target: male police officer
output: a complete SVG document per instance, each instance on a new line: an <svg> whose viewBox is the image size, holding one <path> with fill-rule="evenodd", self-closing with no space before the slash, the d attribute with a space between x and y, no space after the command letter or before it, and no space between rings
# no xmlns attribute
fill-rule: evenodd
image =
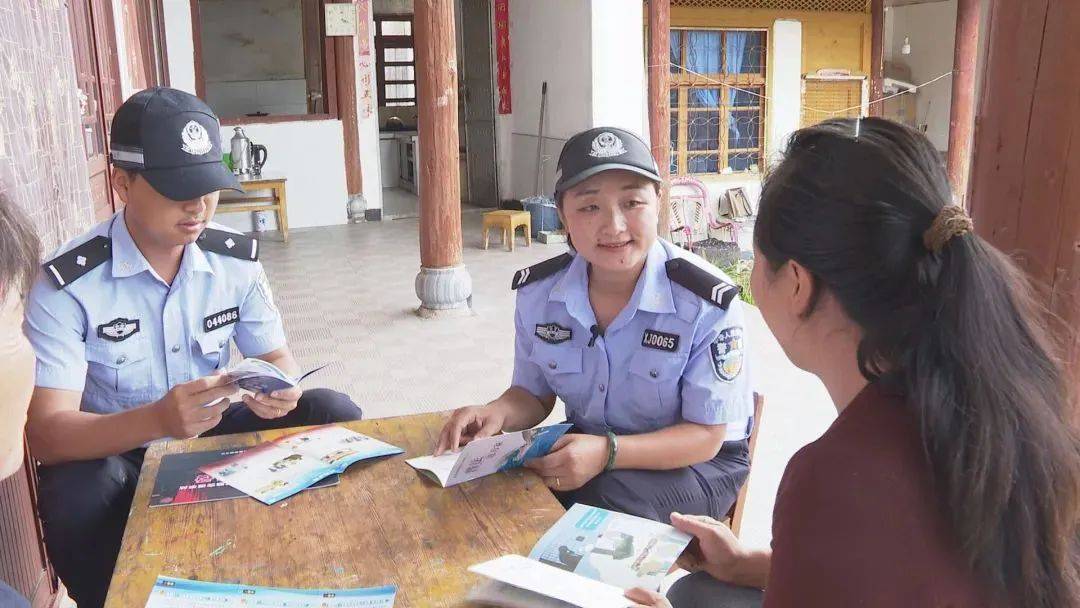
<svg viewBox="0 0 1080 608"><path fill-rule="evenodd" d="M325 390L290 389L243 397L243 403L229 403L236 390L219 371L228 364L230 339L244 355L261 358L294 375L299 369L285 342L282 321L258 257L258 241L211 224L221 189L240 190L236 178L222 165L218 119L206 104L185 92L156 87L135 94L119 108L113 120L111 157L114 167L112 186L127 207L65 246L44 267L27 301L25 330L37 354L36 384L30 408L28 430L34 456L41 461L40 504L49 556L80 608L91 608L103 605L147 443L164 438L182 438L360 419L361 411L347 396Z"/></svg>

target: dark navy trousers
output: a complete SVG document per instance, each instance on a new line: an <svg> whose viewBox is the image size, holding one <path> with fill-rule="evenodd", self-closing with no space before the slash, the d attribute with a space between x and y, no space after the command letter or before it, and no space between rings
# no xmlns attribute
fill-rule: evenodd
<svg viewBox="0 0 1080 608"><path fill-rule="evenodd" d="M695 515L706 515L719 520L724 518L737 498L739 491L749 475L748 441L727 441L714 458L705 462L678 469L661 471L649 470L619 469L602 473L577 490L553 493L566 508L578 503L608 509L670 524L671 512Z"/></svg>
<svg viewBox="0 0 1080 608"><path fill-rule="evenodd" d="M139 477L145 450L141 448L118 455L96 460L70 462L39 468L39 508L43 522L47 551L57 573L80 608L99 608L104 605L109 584L119 551L125 525ZM362 414L361 409L346 395L325 388L305 391L292 412L278 419L261 419L242 403L233 403L224 413L220 424L201 436L211 436L358 420Z"/></svg>

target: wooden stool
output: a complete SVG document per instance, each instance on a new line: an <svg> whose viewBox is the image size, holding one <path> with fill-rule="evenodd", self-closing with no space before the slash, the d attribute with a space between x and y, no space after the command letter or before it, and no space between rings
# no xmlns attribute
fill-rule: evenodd
<svg viewBox="0 0 1080 608"><path fill-rule="evenodd" d="M501 230L503 242L507 246L509 251L513 251L515 243L515 232L518 227L524 227L526 246L531 246L531 215L529 211L501 210L484 213L482 226L483 238L483 249L489 249L489 230L494 227Z"/></svg>

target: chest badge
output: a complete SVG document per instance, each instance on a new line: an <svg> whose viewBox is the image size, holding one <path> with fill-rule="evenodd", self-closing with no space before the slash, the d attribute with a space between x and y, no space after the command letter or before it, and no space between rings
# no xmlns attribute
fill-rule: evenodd
<svg viewBox="0 0 1080 608"><path fill-rule="evenodd" d="M204 331L209 332L214 330L237 322L239 317L238 307L234 307L210 315L205 318L203 327Z"/></svg>
<svg viewBox="0 0 1080 608"><path fill-rule="evenodd" d="M556 323L550 323L546 324L537 324L535 327L535 335L545 342L552 344L559 344L570 340L572 336L572 330L564 327Z"/></svg>
<svg viewBox="0 0 1080 608"><path fill-rule="evenodd" d="M132 336L140 331L140 321L136 319L128 319L120 317L96 327L97 336L102 339L114 342L120 342Z"/></svg>
<svg viewBox="0 0 1080 608"><path fill-rule="evenodd" d="M719 379L726 382L731 382L741 373L743 366L744 352L743 329L740 325L723 329L719 335L710 346L711 361L714 372Z"/></svg>
<svg viewBox="0 0 1080 608"><path fill-rule="evenodd" d="M644 347L655 349L667 352L676 352L678 349L680 336L673 334L647 329L643 334L641 345Z"/></svg>

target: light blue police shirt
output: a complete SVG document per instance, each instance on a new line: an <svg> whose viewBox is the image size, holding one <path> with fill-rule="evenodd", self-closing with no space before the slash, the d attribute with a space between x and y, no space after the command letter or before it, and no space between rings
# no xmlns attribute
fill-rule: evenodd
<svg viewBox="0 0 1080 608"><path fill-rule="evenodd" d="M517 297L515 363L512 383L541 399L555 394L565 402L568 419L586 433L601 434L610 429L617 434L649 433L684 421L708 425L727 424L726 441L744 439L754 407L743 334L744 316L743 303L736 297L725 310L669 279L665 266L668 259L683 258L729 282L726 276L699 257L659 238L649 251L645 265L630 300L606 330L594 340L591 329L597 322L588 297L588 263L578 254L566 268L520 288Z"/></svg>
<svg viewBox="0 0 1080 608"><path fill-rule="evenodd" d="M261 263L208 252L193 243L186 246L178 273L170 286L156 274L131 238L122 211L60 248L51 259L99 235L111 237L111 258L60 289L43 272L37 277L26 304L25 331L36 353L36 386L82 392L81 411L106 414L133 408L158 400L175 385L203 377L228 364L230 338L245 356L258 356L285 346L286 342L281 318L275 304ZM212 223L208 227L234 232Z"/></svg>

